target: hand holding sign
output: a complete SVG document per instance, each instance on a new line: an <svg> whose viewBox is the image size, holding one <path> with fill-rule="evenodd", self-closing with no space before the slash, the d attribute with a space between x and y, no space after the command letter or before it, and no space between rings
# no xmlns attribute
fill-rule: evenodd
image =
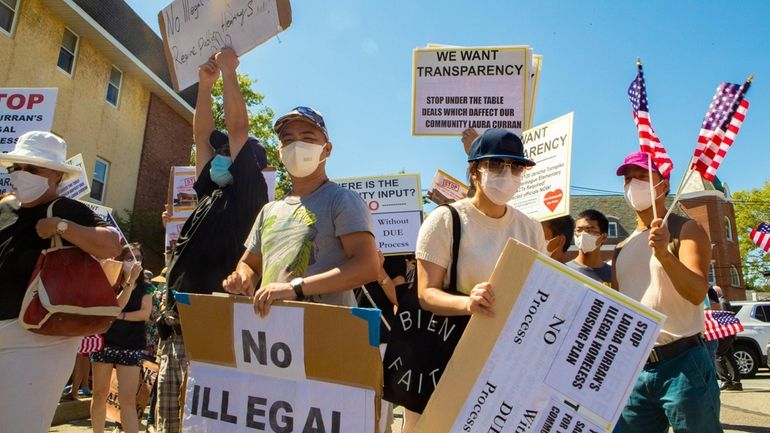
<svg viewBox="0 0 770 433"><path fill-rule="evenodd" d="M239 61L238 57L235 52L232 48L226 48L221 51L217 53L213 56L215 60L216 65L223 71L235 71L239 65Z"/></svg>
<svg viewBox="0 0 770 433"><path fill-rule="evenodd" d="M215 60L215 55L212 55L206 63L202 64L199 68L199 81L201 86L208 89L212 88L216 81L220 75L220 69Z"/></svg>

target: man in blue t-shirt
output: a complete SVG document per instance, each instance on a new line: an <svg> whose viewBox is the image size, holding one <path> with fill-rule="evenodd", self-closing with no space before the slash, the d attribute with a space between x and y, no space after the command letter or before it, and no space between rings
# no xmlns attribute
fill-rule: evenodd
<svg viewBox="0 0 770 433"><path fill-rule="evenodd" d="M600 211L589 209L580 213L577 218L575 225L574 240L575 244L578 249L578 256L573 260L567 263L568 266L580 272L585 275L609 286L612 280L611 275L611 266L602 260L601 255L601 245L607 240L609 224L608 220Z"/></svg>

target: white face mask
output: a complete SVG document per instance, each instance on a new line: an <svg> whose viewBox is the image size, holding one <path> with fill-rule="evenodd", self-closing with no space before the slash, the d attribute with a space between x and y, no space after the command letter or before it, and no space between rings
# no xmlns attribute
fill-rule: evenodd
<svg viewBox="0 0 770 433"><path fill-rule="evenodd" d="M600 236L593 235L586 232L584 232L579 235L575 237L575 243L576 247L585 253L589 253L594 251L597 247L598 240Z"/></svg>
<svg viewBox="0 0 770 433"><path fill-rule="evenodd" d="M643 211L652 207L652 199L650 192L649 182L637 179L632 179L625 187L625 198L628 204L637 211ZM656 188L664 181L661 181L652 188ZM656 196L656 199L660 197L663 194Z"/></svg>
<svg viewBox="0 0 770 433"><path fill-rule="evenodd" d="M553 241L559 238L559 236L557 236L547 241L546 245L547 251L549 257L553 258L554 254L558 250L562 248L561 246L558 246L552 250L549 247L552 241Z"/></svg>
<svg viewBox="0 0 770 433"><path fill-rule="evenodd" d="M49 186L48 179L44 177L36 175L26 171L19 170L11 173L10 178L14 193L19 202L23 204L30 203L38 199L49 190Z"/></svg>
<svg viewBox="0 0 770 433"><path fill-rule="evenodd" d="M130 274L132 268L135 263L139 264L141 266L142 262L135 260L133 257L123 261L123 270L126 275Z"/></svg>
<svg viewBox="0 0 770 433"><path fill-rule="evenodd" d="M293 176L299 178L307 177L315 171L320 163L326 160L318 160L325 147L317 144L300 141L296 141L279 149L280 158L289 173Z"/></svg>
<svg viewBox="0 0 770 433"><path fill-rule="evenodd" d="M503 205L510 201L519 190L521 183L521 178L518 176L514 176L509 173L494 174L487 171L481 171L481 188L485 196L498 205Z"/></svg>

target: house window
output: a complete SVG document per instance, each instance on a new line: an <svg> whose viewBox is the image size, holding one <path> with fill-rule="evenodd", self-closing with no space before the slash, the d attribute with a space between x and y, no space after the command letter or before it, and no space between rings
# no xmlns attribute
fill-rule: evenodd
<svg viewBox="0 0 770 433"><path fill-rule="evenodd" d="M109 172L109 162L103 160L97 157L95 164L91 187L90 197L94 200L101 203L104 202L104 196L105 198L107 180Z"/></svg>
<svg viewBox="0 0 770 433"><path fill-rule="evenodd" d="M62 39L57 65L62 71L71 76L73 72L75 64L79 40L78 36L65 27Z"/></svg>
<svg viewBox="0 0 770 433"><path fill-rule="evenodd" d="M113 106L117 107L119 98L122 80L122 72L113 66L111 70L109 82L107 87L107 91L106 100Z"/></svg>
<svg viewBox="0 0 770 433"><path fill-rule="evenodd" d="M19 6L20 0L0 0L0 33L4 33L10 36L13 32L14 27Z"/></svg>
<svg viewBox="0 0 770 433"><path fill-rule="evenodd" d="M710 262L712 263L709 265L708 276L708 282L710 286L716 285L716 278L714 262Z"/></svg>
<svg viewBox="0 0 770 433"><path fill-rule="evenodd" d="M740 287L740 279L739 274L736 267L732 264L730 270L731 281L731 285L734 287Z"/></svg>
<svg viewBox="0 0 770 433"><path fill-rule="evenodd" d="M732 225L730 220L727 216L724 219L724 227L726 235L726 239L731 241L733 240L733 236Z"/></svg>
<svg viewBox="0 0 770 433"><path fill-rule="evenodd" d="M608 234L609 238L617 238L618 236L618 226L617 222L609 222L608 229Z"/></svg>

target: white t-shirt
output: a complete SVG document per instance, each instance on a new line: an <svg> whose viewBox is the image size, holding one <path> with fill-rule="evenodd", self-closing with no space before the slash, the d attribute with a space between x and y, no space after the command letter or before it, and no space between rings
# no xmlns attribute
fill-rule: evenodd
<svg viewBox="0 0 770 433"><path fill-rule="evenodd" d="M513 238L541 252L547 253L543 230L539 222L508 205L504 216L500 218L492 218L482 213L472 204L470 199L464 199L452 204L458 211L461 223L461 237L457 275L457 290L467 294L476 284L488 281L496 263L508 239ZM444 287L448 286L450 273L452 237L452 219L450 211L440 206L431 213L421 227L418 237L416 251L416 258L434 263L446 269Z"/></svg>

